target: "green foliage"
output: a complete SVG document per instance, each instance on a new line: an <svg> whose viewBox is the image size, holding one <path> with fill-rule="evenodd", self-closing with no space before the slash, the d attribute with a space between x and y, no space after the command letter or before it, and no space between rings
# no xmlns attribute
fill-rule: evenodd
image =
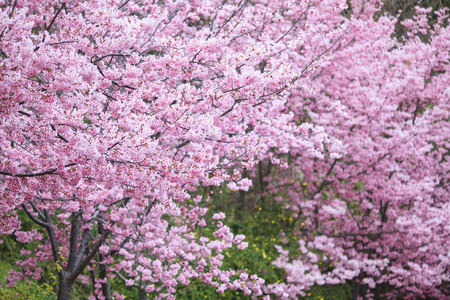
<svg viewBox="0 0 450 300"><path fill-rule="evenodd" d="M319 299L324 300L337 300L352 299L352 288L350 284L342 284L340 285L333 285L313 286L305 298L305 300Z"/></svg>
<svg viewBox="0 0 450 300"><path fill-rule="evenodd" d="M32 280L24 282L20 281L12 288L6 288L5 279L11 269L17 269L16 261L25 259L20 253L20 249L34 248L39 242L33 242L29 244L23 244L17 241L14 235L9 236L1 236L3 242L0 246L0 300L21 299L25 300L29 299L35 300L39 300L43 299L48 300L56 299L55 293L55 286L57 281L56 272L50 261L39 262L40 266L43 270L41 280ZM19 217L22 223L21 230L30 230L35 229L39 231L43 234L44 239L46 238L46 234L44 230L33 223L26 215L24 211L19 211Z"/></svg>
<svg viewBox="0 0 450 300"><path fill-rule="evenodd" d="M363 191L364 191L365 187L364 181L363 183L361 180L358 180L355 184L355 189L360 192Z"/></svg>
<svg viewBox="0 0 450 300"><path fill-rule="evenodd" d="M46 284L39 284L35 282L31 281L26 282L18 282L15 286L11 288L3 287L4 285L3 283L0 287L0 300L10 300L14 299L21 300L53 300L57 298L54 294L52 285Z"/></svg>
<svg viewBox="0 0 450 300"><path fill-rule="evenodd" d="M1 259L0 266L0 300L9 300L13 299L28 300L49 300L56 299L55 290L57 280L56 271L51 270L50 263L46 261L43 265L43 275L42 279L37 281L31 280L25 282L19 281L14 287L10 288L6 287L5 278L10 270L15 268L15 261L19 259L19 250L23 245L17 242L11 237L5 237L3 238L5 246L0 248L0 255Z"/></svg>

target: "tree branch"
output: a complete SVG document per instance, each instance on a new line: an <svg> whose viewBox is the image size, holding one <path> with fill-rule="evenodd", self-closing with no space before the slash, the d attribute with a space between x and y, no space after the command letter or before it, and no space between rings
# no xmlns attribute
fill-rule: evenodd
<svg viewBox="0 0 450 300"><path fill-rule="evenodd" d="M53 257L55 262L60 261L60 255L58 251L59 247L58 241L57 241L55 232L54 231L53 225L47 211L45 211L45 216L46 222L40 220L33 216L30 212L26 207L26 204L22 204L21 206L32 221L46 229L47 232L49 236L52 252Z"/></svg>
<svg viewBox="0 0 450 300"><path fill-rule="evenodd" d="M90 230L87 229L83 231L83 233L80 247L78 250L77 256L76 260L75 265L79 265L83 257L84 253L88 247L89 245L89 240L88 242Z"/></svg>
<svg viewBox="0 0 450 300"><path fill-rule="evenodd" d="M26 207L26 204L22 204L21 206L31 220L37 224L44 228L45 228L49 225L47 223L38 219L34 216L31 213Z"/></svg>
<svg viewBox="0 0 450 300"><path fill-rule="evenodd" d="M69 280L70 282L74 282L76 279L82 272L89 263L90 261L95 255L98 251L100 247L106 239L111 232L110 230L105 230L101 237L100 238L93 246L83 260L81 261L73 272L71 272Z"/></svg>
<svg viewBox="0 0 450 300"><path fill-rule="evenodd" d="M55 21L58 16L62 10L63 9L67 6L66 5L64 2L56 13L51 22L49 25L49 27L48 25L46 29L47 31L51 28Z"/></svg>
<svg viewBox="0 0 450 300"><path fill-rule="evenodd" d="M38 213L38 214L42 221L45 221L46 219L46 217L44 215L34 202L30 201L29 202L33 208L36 213Z"/></svg>
<svg viewBox="0 0 450 300"><path fill-rule="evenodd" d="M71 215L71 222L70 243L70 250L69 254L67 270L72 273L76 266L76 262L79 255L78 251L78 247L79 225L79 218L80 212L73 212Z"/></svg>
<svg viewBox="0 0 450 300"><path fill-rule="evenodd" d="M46 175L53 174L58 170L55 168L53 169L52 169L42 172L27 174L15 174L5 171L0 171L0 174L13 177L17 177L21 178L28 177L34 177Z"/></svg>

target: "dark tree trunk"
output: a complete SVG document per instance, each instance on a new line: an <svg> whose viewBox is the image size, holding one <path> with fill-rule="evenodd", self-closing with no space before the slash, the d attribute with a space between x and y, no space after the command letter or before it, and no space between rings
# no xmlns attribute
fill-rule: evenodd
<svg viewBox="0 0 450 300"><path fill-rule="evenodd" d="M99 264L98 262L99 270L99 278L100 278L107 281L101 283L102 287L102 293L105 298L105 300L112 300L112 298L109 279L107 276L107 266L101 262L105 259L105 256L99 252L98 254L98 258ZM104 233L104 229L102 225L102 223L99 223L99 232L102 236Z"/></svg>
<svg viewBox="0 0 450 300"><path fill-rule="evenodd" d="M59 300L70 300L71 293L72 289L72 283L63 275L61 275L59 281L58 293L57 298Z"/></svg>
<svg viewBox="0 0 450 300"><path fill-rule="evenodd" d="M366 294L367 288L368 287L367 284L362 283L361 278L360 278L356 280L352 294L352 300L357 300L360 295L362 295L362 299L365 300L367 300Z"/></svg>
<svg viewBox="0 0 450 300"><path fill-rule="evenodd" d="M102 264L99 264L99 277L103 279L106 279L106 282L102 283L101 282L102 289L102 293L105 298L105 300L112 300L111 290L110 285L109 278L105 275L107 275L106 270L106 265ZM103 259L103 257L101 254L100 259Z"/></svg>
<svg viewBox="0 0 450 300"><path fill-rule="evenodd" d="M352 294L352 300L357 300L360 292L361 284L359 280L358 279L355 283L354 288Z"/></svg>
<svg viewBox="0 0 450 300"><path fill-rule="evenodd" d="M149 299L147 298L147 294L146 292L143 288L139 287L139 300L145 300Z"/></svg>
<svg viewBox="0 0 450 300"><path fill-rule="evenodd" d="M80 219L82 215L82 211L72 212L71 219L71 227L69 239L70 245L70 249L69 256L67 260L67 266L63 269L59 271L59 283L57 295L57 300L70 300L73 283L88 265L93 258L97 255L100 247L108 237L111 232L110 230L105 230L100 222L100 235L95 243L90 244L90 229L84 229L80 240L81 226ZM59 252L59 243L56 237L55 230L50 213L46 210L41 210L32 200L21 206L32 221L46 229L48 233L50 243L52 250L53 258L56 264L61 264L61 256ZM107 300L111 299L111 295L109 283L108 281L102 284L102 291ZM106 278L106 266L101 264L102 278ZM123 204L126 205L130 198L123 198ZM30 205L37 216L30 211L27 205ZM91 224L95 224L93 219Z"/></svg>

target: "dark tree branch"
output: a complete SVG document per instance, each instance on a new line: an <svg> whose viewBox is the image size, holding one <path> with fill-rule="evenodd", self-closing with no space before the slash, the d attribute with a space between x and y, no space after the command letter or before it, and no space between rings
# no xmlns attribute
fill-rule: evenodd
<svg viewBox="0 0 450 300"><path fill-rule="evenodd" d="M69 143L67 139L65 139L62 135L58 133L57 136L59 138L64 141L64 142Z"/></svg>
<svg viewBox="0 0 450 300"><path fill-rule="evenodd" d="M51 22L49 25L50 26L47 26L46 30L48 31L52 26L54 23L56 19L60 13L66 6L66 5L67 4L63 3L56 13Z"/></svg>
<svg viewBox="0 0 450 300"><path fill-rule="evenodd" d="M125 1L119 8L118 6L118 10L122 9L130 0Z"/></svg>
<svg viewBox="0 0 450 300"><path fill-rule="evenodd" d="M277 43L290 33L291 31L297 24L300 20L306 13L310 8L309 6L293 23L292 25L287 32L280 37L276 42Z"/></svg>
<svg viewBox="0 0 450 300"><path fill-rule="evenodd" d="M113 57L117 56L125 58L125 57L129 57L130 56L129 54L113 53L111 54L107 54L100 57L92 61L93 64L97 64L99 61L104 59L105 58L109 57Z"/></svg>
<svg viewBox="0 0 450 300"><path fill-rule="evenodd" d="M40 220L33 216L29 210L27 209L26 204L21 204L22 207L28 216L32 221L46 229L47 232L49 236L52 252L53 257L55 262L56 262L60 261L59 246L59 244L56 238L56 235L49 215L47 211L45 211L45 216L46 222Z"/></svg>
<svg viewBox="0 0 450 300"><path fill-rule="evenodd" d="M76 262L79 255L78 250L78 246L79 228L80 224L79 219L80 212L73 212L71 216L71 222L70 243L70 251L68 261L67 271L72 273L76 266Z"/></svg>
<svg viewBox="0 0 450 300"><path fill-rule="evenodd" d="M330 175L336 164L338 160L339 159L335 159L334 161L327 172L325 176L323 181L322 181L320 185L314 194L314 196L322 191L325 187L333 182L334 181L327 181L326 178Z"/></svg>
<svg viewBox="0 0 450 300"><path fill-rule="evenodd" d="M190 140L186 140L180 144L174 147L177 149L181 148L187 145L191 142Z"/></svg>
<svg viewBox="0 0 450 300"><path fill-rule="evenodd" d="M38 219L27 209L26 204L23 204L21 205L23 209L31 220L37 224L44 228L45 228L49 225L47 223L43 221Z"/></svg>
<svg viewBox="0 0 450 300"><path fill-rule="evenodd" d="M121 143L119 142L117 142L111 146L108 148L107 147L107 151L111 150L113 148L117 145Z"/></svg>
<svg viewBox="0 0 450 300"><path fill-rule="evenodd" d="M119 85L117 82L113 81L112 80L112 84L120 88L127 88L132 90L136 90L136 88L126 85Z"/></svg>
<svg viewBox="0 0 450 300"><path fill-rule="evenodd" d="M420 107L420 100L418 97L416 104L416 108L414 112L412 123L414 125L415 125L415 121L417 116L418 111Z"/></svg>
<svg viewBox="0 0 450 300"><path fill-rule="evenodd" d="M17 177L21 178L26 177L34 177L46 175L53 174L58 170L55 168L53 169L52 169L42 172L27 174L15 174L5 171L0 171L0 174L13 177Z"/></svg>
<svg viewBox="0 0 450 300"><path fill-rule="evenodd" d="M99 278L103 279L102 284L101 282L102 289L102 293L105 298L105 300L112 300L110 285L109 279L107 276L107 267L103 262L105 258L105 257L99 250L98 255L98 262L99 274ZM99 234L103 235L104 231L103 225L100 221L98 224L98 230ZM100 215L100 217L99 218L103 220Z"/></svg>
<svg viewBox="0 0 450 300"><path fill-rule="evenodd" d="M33 173L26 174L20 173L15 174L7 171L0 171L0 174L3 175L8 176L21 178L30 177L35 177L47 175L57 175L56 171L58 170L55 168L45 171L41 172ZM76 163L70 163L68 164L67 164L63 167L70 167L76 165Z"/></svg>
<svg viewBox="0 0 450 300"><path fill-rule="evenodd" d="M81 261L85 252L88 248L89 244L89 238L90 230L86 229L85 229L83 233L81 243L78 251L76 260L75 265L79 265L79 264Z"/></svg>
<svg viewBox="0 0 450 300"><path fill-rule="evenodd" d="M31 117L31 114L28 113L20 110L18 112L23 115L30 117Z"/></svg>
<svg viewBox="0 0 450 300"><path fill-rule="evenodd" d="M38 214L41 219L41 220L45 222L46 221L46 217L44 215L34 202L30 201L29 202L33 208L36 213Z"/></svg>
<svg viewBox="0 0 450 300"><path fill-rule="evenodd" d="M73 43L79 42L75 40L71 40L73 41L65 41L59 42L49 43L45 45L47 46L58 45L62 44Z"/></svg>
<svg viewBox="0 0 450 300"><path fill-rule="evenodd" d="M69 276L69 281L73 283L76 279L82 272L97 253L100 247L104 242L107 238L111 232L110 230L105 230L98 241L97 241L86 255L84 259L77 265L75 269Z"/></svg>
<svg viewBox="0 0 450 300"><path fill-rule="evenodd" d="M13 14L17 4L17 0L15 0L11 11L8 17L11 18Z"/></svg>

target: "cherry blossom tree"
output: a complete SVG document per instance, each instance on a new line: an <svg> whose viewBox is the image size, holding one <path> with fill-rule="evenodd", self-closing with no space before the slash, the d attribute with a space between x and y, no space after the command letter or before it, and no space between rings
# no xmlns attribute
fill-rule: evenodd
<svg viewBox="0 0 450 300"><path fill-rule="evenodd" d="M40 279L42 261L53 261L58 277L58 299L69 299L75 280L92 286L92 299L122 299L121 292L111 289L111 277L137 288L141 300L150 292L158 298L175 298L176 287L198 279L216 288L220 294L228 289L240 290L246 295L296 299L314 285L353 283L353 297L448 297L450 249L449 165L450 103L448 11L416 8L414 16L401 22L405 35L395 37L396 16L383 14L380 1L296 1L156 1L100 0L92 1L18 0L1 2L0 19L0 136L0 234L13 234L20 243L40 242L39 247L22 249L23 260L16 262L21 269L10 271L9 285L26 278ZM270 165L272 171L262 180L264 192L274 194L296 214L299 235L298 253L290 253L280 245L275 265L286 270L285 282L267 286L262 278L237 270L221 270L224 250L231 247L247 248L244 236L233 234L223 221L224 213L208 211L203 204L210 198L197 192L200 187L225 185L232 190L248 191L254 183L242 173L257 174L258 166ZM19 215L27 216L40 230L22 231ZM213 228L213 238L197 235L199 227ZM436 21L429 23L431 13Z"/></svg>
<svg viewBox="0 0 450 300"><path fill-rule="evenodd" d="M9 285L27 277L40 278L39 261L53 260L58 274L58 299L69 299L76 279L93 284L93 297L99 299L121 299L120 291L111 291L109 279L116 276L139 289L141 299L145 299L147 292L155 292L161 298L174 298L175 285L188 285L191 278L198 278L222 291L229 288L242 290L246 295L262 295L263 279L233 270L221 270L222 250L237 245L241 250L247 246L242 235L235 236L221 221L223 214L209 214L201 205L202 197L189 201L199 186L217 186L225 182L230 189L247 191L253 183L242 175L242 169L251 169L258 161L273 157L274 146L285 152L305 153L306 157L322 157L332 143L321 127L295 122L293 113L283 109L294 90L344 35L339 23L339 12L346 7L344 1L99 1L16 0L2 2L0 14L1 96L0 113L1 234L14 234L20 242L41 241L41 245L32 251L23 249L24 260L20 261L21 271L10 271ZM333 38L314 57L306 58L296 50L299 45L310 42L302 35L313 23ZM45 234L38 231L20 231L19 211L24 212ZM213 226L215 239L195 236L197 226ZM168 216L175 222L170 224L164 216Z"/></svg>
<svg viewBox="0 0 450 300"><path fill-rule="evenodd" d="M329 150L340 154L322 159L307 160L302 152L291 151L288 158L280 154L278 159L289 159L292 168L279 175L266 178L268 190L284 197L297 217L300 238L298 253L291 253L280 245L278 249L280 254L274 265L286 268L286 283L269 286L274 291L281 287L293 298L304 294L313 285L353 283L353 299L360 297L402 298L432 297L443 299L449 296L450 237L449 176L450 109L449 68L450 31L445 26L448 22L448 10L434 11L436 23L430 27L431 9L416 7L414 17L403 21L406 34L396 40L394 31L397 20L394 16L380 14L381 7L377 1L352 1L350 19L344 20L350 29L324 63L309 78L309 90L294 90L286 109L295 113L298 122L309 120L324 127L330 138L340 140ZM305 44L302 49L307 57L313 56L322 46L321 42ZM341 101L344 118L331 111L326 102ZM293 99L306 99L300 103Z"/></svg>

